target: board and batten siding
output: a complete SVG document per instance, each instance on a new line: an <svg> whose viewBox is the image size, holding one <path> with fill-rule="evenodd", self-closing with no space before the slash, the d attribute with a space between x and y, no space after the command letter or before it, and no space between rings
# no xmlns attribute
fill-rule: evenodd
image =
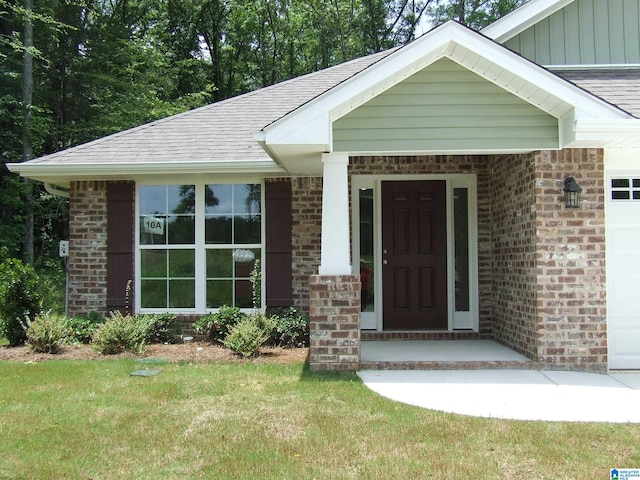
<svg viewBox="0 0 640 480"><path fill-rule="evenodd" d="M441 59L337 120L333 124L333 151L352 152L408 152L473 150L478 151L543 149L559 148L558 121L553 117L450 60Z"/></svg>
<svg viewBox="0 0 640 480"><path fill-rule="evenodd" d="M623 64L640 64L640 0L577 0L504 43L506 47L541 65L600 65Z"/></svg>

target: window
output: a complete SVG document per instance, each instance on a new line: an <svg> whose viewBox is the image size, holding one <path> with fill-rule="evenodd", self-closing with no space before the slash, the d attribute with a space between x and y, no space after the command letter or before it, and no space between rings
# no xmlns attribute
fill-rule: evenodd
<svg viewBox="0 0 640 480"><path fill-rule="evenodd" d="M250 275L262 257L261 184L193 184L188 185L141 185L138 192L139 218L139 305L141 309L184 310L202 311L223 306L252 307Z"/></svg>
<svg viewBox="0 0 640 480"><path fill-rule="evenodd" d="M640 200L640 178L615 178L611 180L611 200Z"/></svg>

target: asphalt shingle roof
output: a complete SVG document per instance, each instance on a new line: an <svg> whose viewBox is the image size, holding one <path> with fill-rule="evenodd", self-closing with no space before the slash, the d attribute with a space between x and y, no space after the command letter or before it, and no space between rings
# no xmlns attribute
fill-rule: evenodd
<svg viewBox="0 0 640 480"><path fill-rule="evenodd" d="M225 162L265 160L269 158L253 137L253 133L258 131L391 54L393 49L348 62L222 101L153 122L33 160L29 163L66 164L152 163L173 162Z"/></svg>
<svg viewBox="0 0 640 480"><path fill-rule="evenodd" d="M232 162L269 160L268 155L254 139L253 134L388 56L398 49L393 49L368 56L245 94L134 128L33 160L31 164L45 163L49 165L118 164L142 164L172 162ZM640 119L640 69L593 69L589 70L564 70L555 72L560 76Z"/></svg>
<svg viewBox="0 0 640 480"><path fill-rule="evenodd" d="M580 70L560 70L555 73L565 79L574 83L582 88L629 113L635 117L640 119L640 69L631 69L627 68L613 69L598 69Z"/></svg>

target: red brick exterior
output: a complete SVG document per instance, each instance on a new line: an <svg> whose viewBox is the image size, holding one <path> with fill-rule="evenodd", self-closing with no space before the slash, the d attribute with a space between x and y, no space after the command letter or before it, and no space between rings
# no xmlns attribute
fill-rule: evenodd
<svg viewBox="0 0 640 480"><path fill-rule="evenodd" d="M107 314L106 300L107 296L107 203L106 182L84 181L80 182L71 182L69 207L70 211L69 238L70 245L68 265L69 273L69 315L74 316L96 311Z"/></svg>
<svg viewBox="0 0 640 480"><path fill-rule="evenodd" d="M536 219L537 305L537 340L538 360L548 368L600 371L607 369L606 277L605 268L605 188L603 151L595 149L576 150L554 152L538 152L535 156L536 172ZM566 176L574 176L583 189L581 209L568 209L564 207L562 189Z"/></svg>
<svg viewBox="0 0 640 480"><path fill-rule="evenodd" d="M476 174L477 181L479 296L480 338L493 338L548 368L601 371L607 368L604 203L605 197L603 154L602 150L585 149L541 152L521 155L483 156L355 157L350 160L349 174ZM293 299L296 306L310 313L312 318L312 363L315 369L331 368L352 369L359 362L359 285L357 276L319 276L322 206L322 179L317 177L292 178L292 241ZM70 314L76 315L95 310L106 313L107 204L106 182L72 182L70 202ZM563 201L563 180L574 175L583 188L581 209L565 209Z"/></svg>
<svg viewBox="0 0 640 480"><path fill-rule="evenodd" d="M292 179L292 269L293 273L292 292L294 305L305 312L309 312L309 277L317 273L320 262L320 250L322 219L322 178L314 177L301 177Z"/></svg>
<svg viewBox="0 0 640 480"><path fill-rule="evenodd" d="M358 370L360 366L360 279L359 275L312 275L309 280L310 296L310 370Z"/></svg>

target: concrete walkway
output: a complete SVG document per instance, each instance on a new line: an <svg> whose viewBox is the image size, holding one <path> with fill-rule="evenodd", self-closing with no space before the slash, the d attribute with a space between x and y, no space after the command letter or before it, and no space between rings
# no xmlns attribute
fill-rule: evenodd
<svg viewBox="0 0 640 480"><path fill-rule="evenodd" d="M603 374L525 370L366 370L358 373L367 387L384 396L403 403L440 411L474 416L506 419L585 422L640 423L640 372L626 372Z"/></svg>

